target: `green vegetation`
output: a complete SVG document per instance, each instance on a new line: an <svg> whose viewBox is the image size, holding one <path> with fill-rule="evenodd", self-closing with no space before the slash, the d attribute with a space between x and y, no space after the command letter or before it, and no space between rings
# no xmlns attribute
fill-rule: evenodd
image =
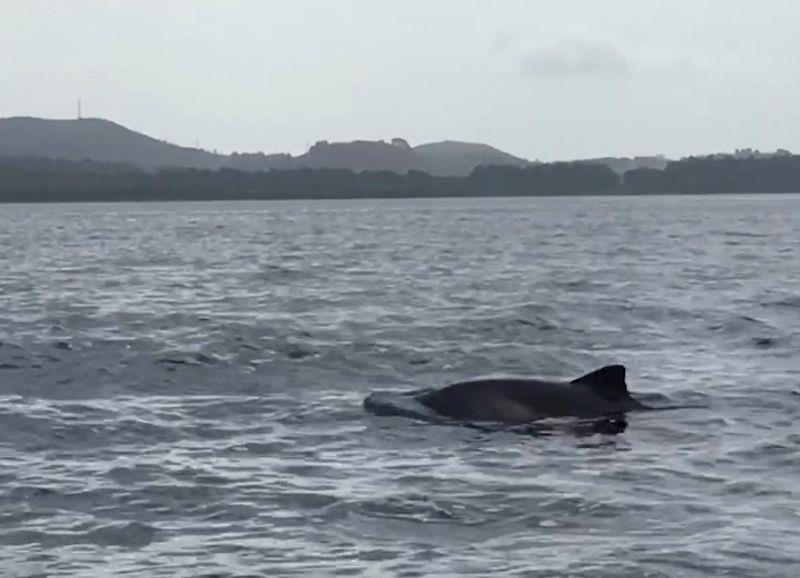
<svg viewBox="0 0 800 578"><path fill-rule="evenodd" d="M479 166L467 177L439 177L416 171L401 174L385 171L353 172L349 170L319 169L274 170L266 172L249 172L234 170L167 169L152 173L124 164L0 158L0 202L135 201L180 200L397 198L479 196L526 196L615 194L800 192L800 156L787 155L762 158L737 159L726 157L691 158L669 163L664 170L636 169L619 176L606 166L584 163L555 163L524 166Z"/></svg>
<svg viewBox="0 0 800 578"><path fill-rule="evenodd" d="M498 196L585 194L606 194L615 192L619 185L619 178L606 166L575 163L558 163L525 167L478 167L467 177L436 177L416 170L401 174L385 171L368 171L357 173L348 170L318 169L275 170L267 172L249 172L227 169L213 171L190 169L168 169L153 173L144 172L125 165L110 165L89 162L73 163L64 161L0 159L0 201L11 202L120 201L257 199L315 199Z"/></svg>
<svg viewBox="0 0 800 578"><path fill-rule="evenodd" d="M748 158L737 158L729 156L701 157L692 157L675 162L669 162L663 171L645 168L628 171L623 176L623 186L626 191L641 194L677 193L681 194L746 193L773 193L800 192L800 155L782 155Z"/></svg>

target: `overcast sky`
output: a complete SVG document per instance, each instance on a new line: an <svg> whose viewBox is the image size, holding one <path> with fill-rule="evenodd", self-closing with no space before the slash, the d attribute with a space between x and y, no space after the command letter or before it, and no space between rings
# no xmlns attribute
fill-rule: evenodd
<svg viewBox="0 0 800 578"><path fill-rule="evenodd" d="M662 153L672 157L747 147L800 151L800 2L784 0L615 0L216 0L72 0L68 1L0 0L0 116L75 117L77 97L82 98L84 116L103 117L170 142L225 151L300 152L315 141L404 137L413 144L446 139L485 142L526 158L545 160Z"/></svg>

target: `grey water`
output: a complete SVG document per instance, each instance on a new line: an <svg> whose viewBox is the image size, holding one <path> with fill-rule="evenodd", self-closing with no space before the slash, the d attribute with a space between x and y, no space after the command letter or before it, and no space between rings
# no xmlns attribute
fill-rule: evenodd
<svg viewBox="0 0 800 578"><path fill-rule="evenodd" d="M679 576L798 576L800 555L800 195L761 196L597 197L336 202L0 205L0 575L7 576ZM624 363L632 393L709 407L630 415L627 430L618 435L528 437L369 415L360 405L365 395L378 388L402 391L485 375L524 375L571 379L607 363Z"/></svg>

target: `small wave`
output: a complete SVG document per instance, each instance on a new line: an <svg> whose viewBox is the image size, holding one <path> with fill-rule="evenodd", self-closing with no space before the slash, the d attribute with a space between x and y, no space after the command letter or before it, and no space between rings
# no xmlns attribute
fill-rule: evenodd
<svg viewBox="0 0 800 578"><path fill-rule="evenodd" d="M100 546L114 546L128 548L141 548L153 543L158 530L153 526L137 522L128 522L126 523L114 523L87 531L57 532L53 531L23 530L10 531L0 534L0 543L11 546L35 544L48 548L82 544L90 544Z"/></svg>
<svg viewBox="0 0 800 578"><path fill-rule="evenodd" d="M398 496L391 496L384 498L362 500L349 505L349 509L361 515L371 518L386 518L427 523L447 523L461 518L453 504L449 504L419 495L409 494ZM471 523L479 523L479 520L472 520ZM469 519L461 521L469 523Z"/></svg>
<svg viewBox="0 0 800 578"><path fill-rule="evenodd" d="M92 543L103 546L117 546L133 548L143 547L149 545L155 538L158 530L153 526L137 522L129 522L108 525L92 530L85 535L86 541Z"/></svg>
<svg viewBox="0 0 800 578"><path fill-rule="evenodd" d="M800 295L794 295L792 296L787 296L787 297L775 300L762 302L762 305L768 307L772 307L794 309L800 309Z"/></svg>
<svg viewBox="0 0 800 578"><path fill-rule="evenodd" d="M155 360L155 364L174 365L214 365L219 363L223 360L212 354L208 354L201 352L197 352L189 354L182 353L174 354L170 354L159 357Z"/></svg>
<svg viewBox="0 0 800 578"><path fill-rule="evenodd" d="M725 237L757 238L767 238L770 236L767 234L759 233L740 230L735 231L729 230L716 230L711 233L720 234Z"/></svg>

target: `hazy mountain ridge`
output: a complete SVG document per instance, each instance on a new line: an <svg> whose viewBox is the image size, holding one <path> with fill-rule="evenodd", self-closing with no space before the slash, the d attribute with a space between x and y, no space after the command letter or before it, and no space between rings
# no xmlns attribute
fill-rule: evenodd
<svg viewBox="0 0 800 578"><path fill-rule="evenodd" d="M108 120L92 118L59 120L30 117L0 118L0 157L120 164L148 171L170 168L217 170L224 168L250 172L277 170L321 169L348 170L357 173L368 171L387 171L400 174L416 171L443 177L462 177L470 175L477 167L488 166L531 167L541 163L520 158L485 144L445 140L411 147L402 137L390 140L339 142L318 141L301 155L252 153L219 154L198 148L184 147L153 138ZM606 166L619 175L642 169L664 171L671 161L663 156L605 157L577 160L573 162ZM776 156L791 156L791 152L779 148L774 154L751 149L739 149L732 153L718 153L707 157L717 159L766 159Z"/></svg>
<svg viewBox="0 0 800 578"><path fill-rule="evenodd" d="M28 117L0 118L0 156L21 157L32 157L78 161L89 160L97 162L126 163L147 170L169 167L217 169L225 165L226 157L199 149L177 146L134 131L108 120L91 118L68 120L57 120Z"/></svg>
<svg viewBox="0 0 800 578"><path fill-rule="evenodd" d="M500 166L507 165L523 167L532 164L531 161L517 157L485 144L454 141L443 141L416 146L413 150L424 158L426 165L423 171L442 176L468 174L478 166Z"/></svg>
<svg viewBox="0 0 800 578"><path fill-rule="evenodd" d="M393 139L394 144L383 141L372 141L358 140L350 142L340 142L330 143L326 141L320 141L315 144L304 154L295 158L299 168L320 169L347 169L355 172L372 171L387 171L403 174L413 170L421 170L424 160L407 145L403 139Z"/></svg>
<svg viewBox="0 0 800 578"><path fill-rule="evenodd" d="M402 174L411 171L421 171L440 176L466 176L478 165L504 165L527 166L529 162L484 144L445 141L412 147L403 139L395 138L391 142L358 140L350 142L319 141L302 155L251 153L218 154L195 148L183 147L155 139L104 119L53 120L28 117L0 118L0 156L120 163L126 163L148 171L172 167L214 170L224 168L252 171L303 169L342 169L354 171L389 171Z"/></svg>

